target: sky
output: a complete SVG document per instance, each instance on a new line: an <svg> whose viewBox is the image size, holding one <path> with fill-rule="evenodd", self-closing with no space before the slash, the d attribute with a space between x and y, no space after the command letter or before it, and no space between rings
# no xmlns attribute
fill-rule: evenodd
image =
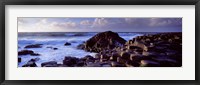
<svg viewBox="0 0 200 85"><path fill-rule="evenodd" d="M96 17L90 18L72 17L55 17L49 18L41 17L43 18L35 17L31 18L27 17L20 17L16 20L18 20L18 32L101 32L105 31L124 32L182 32L182 18L107 18Z"/></svg>

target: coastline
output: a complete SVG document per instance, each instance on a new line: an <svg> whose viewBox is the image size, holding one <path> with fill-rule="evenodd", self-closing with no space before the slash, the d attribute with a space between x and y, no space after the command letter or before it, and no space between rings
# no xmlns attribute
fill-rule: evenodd
<svg viewBox="0 0 200 85"><path fill-rule="evenodd" d="M104 32L98 33L99 34L103 33L103 35L99 35L98 37L95 37L96 35L91 38L84 43L79 45L77 48L80 49L90 52L94 52L98 53L94 56L88 55L82 58L77 58L73 56L65 56L62 63L61 64L56 61L43 62L41 65L43 67L181 67L182 65L182 33L167 33L151 34L140 36L139 36L128 41L125 41L118 36L114 32L108 31ZM34 63L38 61L38 57L30 60L24 65L21 67L36 67L38 66ZM37 53L27 51L26 50L25 55L31 55L38 56ZM40 47L40 45L32 45L32 47ZM97 42L93 42L92 39L98 40L98 44ZM20 62L22 58L18 58L18 62ZM87 44L91 39L92 43ZM21 52L18 52L18 56L19 54ZM102 44L105 43L106 45Z"/></svg>

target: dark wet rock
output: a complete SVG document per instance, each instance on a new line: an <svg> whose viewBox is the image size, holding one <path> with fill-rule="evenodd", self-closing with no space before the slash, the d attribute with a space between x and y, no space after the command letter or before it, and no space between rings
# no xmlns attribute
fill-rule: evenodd
<svg viewBox="0 0 200 85"><path fill-rule="evenodd" d="M116 33L111 31L105 31L107 32L102 32L97 34L88 40L83 44L78 46L78 48L82 48L87 51L96 52L100 52L104 50L111 49L116 48L114 47L122 46L124 45L126 41L122 38Z"/></svg>
<svg viewBox="0 0 200 85"><path fill-rule="evenodd" d="M121 52L120 56L124 59L130 59L130 53L126 52Z"/></svg>
<svg viewBox="0 0 200 85"><path fill-rule="evenodd" d="M117 62L123 64L127 63L126 62L126 60L120 57L117 57Z"/></svg>
<svg viewBox="0 0 200 85"><path fill-rule="evenodd" d="M30 61L36 62L40 60L40 58L32 58Z"/></svg>
<svg viewBox="0 0 200 85"><path fill-rule="evenodd" d="M57 50L58 48L53 47L49 46L45 48L47 48L54 49L52 50Z"/></svg>
<svg viewBox="0 0 200 85"><path fill-rule="evenodd" d="M77 49L85 49L85 45L83 44L81 44L77 46Z"/></svg>
<svg viewBox="0 0 200 85"><path fill-rule="evenodd" d="M57 67L58 65L56 61L48 61L50 62L45 62L40 65L43 67Z"/></svg>
<svg viewBox="0 0 200 85"><path fill-rule="evenodd" d="M101 54L97 53L99 54L95 54L95 58L97 59L100 59Z"/></svg>
<svg viewBox="0 0 200 85"><path fill-rule="evenodd" d="M59 48L53 48L53 50L57 50Z"/></svg>
<svg viewBox="0 0 200 85"><path fill-rule="evenodd" d="M140 48L136 46L129 45L128 44L127 49L140 49Z"/></svg>
<svg viewBox="0 0 200 85"><path fill-rule="evenodd" d="M72 44L68 42L67 42L63 45L68 46Z"/></svg>
<svg viewBox="0 0 200 85"><path fill-rule="evenodd" d="M29 60L25 65L21 66L23 67L37 67L36 62L35 64L36 60L34 59Z"/></svg>
<svg viewBox="0 0 200 85"><path fill-rule="evenodd" d="M21 62L21 58L18 58L18 62Z"/></svg>
<svg viewBox="0 0 200 85"><path fill-rule="evenodd" d="M40 54L36 53L33 53L29 55L33 56L40 56Z"/></svg>
<svg viewBox="0 0 200 85"><path fill-rule="evenodd" d="M117 61L117 57L119 57L121 56L117 53L112 53L112 56L110 58L111 61Z"/></svg>
<svg viewBox="0 0 200 85"><path fill-rule="evenodd" d="M131 54L130 56L130 60L133 61L138 62L136 61L140 61L143 57L142 55L138 54Z"/></svg>
<svg viewBox="0 0 200 85"><path fill-rule="evenodd" d="M90 57L86 59L86 62L95 62L95 58L91 57Z"/></svg>
<svg viewBox="0 0 200 85"><path fill-rule="evenodd" d="M51 48L52 49L54 47L49 46L45 48Z"/></svg>
<svg viewBox="0 0 200 85"><path fill-rule="evenodd" d="M23 67L37 67L36 63L34 62L28 62L28 63L22 66Z"/></svg>
<svg viewBox="0 0 200 85"><path fill-rule="evenodd" d="M66 56L63 61L63 64L69 66L73 66L77 63L79 59L75 57Z"/></svg>
<svg viewBox="0 0 200 85"><path fill-rule="evenodd" d="M108 61L108 59L100 59L100 62L104 62Z"/></svg>
<svg viewBox="0 0 200 85"><path fill-rule="evenodd" d="M90 55L86 55L85 57L79 59L86 62L84 63L91 63L95 62L95 58L94 57Z"/></svg>
<svg viewBox="0 0 200 85"><path fill-rule="evenodd" d="M148 48L146 43L139 41L135 41L133 45L142 49L145 51L148 51Z"/></svg>
<svg viewBox="0 0 200 85"><path fill-rule="evenodd" d="M100 59L104 59L108 60L109 58L110 57L105 54L101 54Z"/></svg>
<svg viewBox="0 0 200 85"><path fill-rule="evenodd" d="M181 63L175 60L168 58L164 57L166 58L154 58L155 61L159 62L161 66L166 67L172 67L181 66Z"/></svg>
<svg viewBox="0 0 200 85"><path fill-rule="evenodd" d="M143 51L142 54L144 56L154 56L159 55L155 52L149 52Z"/></svg>
<svg viewBox="0 0 200 85"><path fill-rule="evenodd" d="M57 67L69 67L69 66L62 64L57 64L56 68Z"/></svg>
<svg viewBox="0 0 200 85"><path fill-rule="evenodd" d="M103 67L112 67L112 65L108 63L104 63L100 65Z"/></svg>
<svg viewBox="0 0 200 85"><path fill-rule="evenodd" d="M128 67L139 67L140 66L139 62L135 61L127 60L129 61L126 61L125 65Z"/></svg>
<svg viewBox="0 0 200 85"><path fill-rule="evenodd" d="M176 53L178 54L172 55L167 56L171 59L175 60L181 63L182 61L182 54L180 54Z"/></svg>
<svg viewBox="0 0 200 85"><path fill-rule="evenodd" d="M113 61L112 63L111 61L111 66L114 67L124 67L126 65L123 65L117 62Z"/></svg>
<svg viewBox="0 0 200 85"><path fill-rule="evenodd" d="M101 67L101 65L98 61L98 63L89 63L88 62L87 67Z"/></svg>
<svg viewBox="0 0 200 85"><path fill-rule="evenodd" d="M40 56L40 54L36 53L35 53L31 50L23 50L21 51L18 52L19 57L21 55L27 55L36 56Z"/></svg>
<svg viewBox="0 0 200 85"><path fill-rule="evenodd" d="M92 60L93 62L94 58L94 57L90 55L87 55L84 57L80 59L84 61L88 61Z"/></svg>
<svg viewBox="0 0 200 85"><path fill-rule="evenodd" d="M157 62L149 60L141 60L140 64L141 62L141 65L139 66L144 67L157 67L161 65Z"/></svg>
<svg viewBox="0 0 200 85"><path fill-rule="evenodd" d="M23 51L19 51L18 54L19 55L27 55L35 53L31 50L21 50Z"/></svg>
<svg viewBox="0 0 200 85"><path fill-rule="evenodd" d="M43 44L32 44L34 45L28 45L24 47L26 48L42 48L42 46L41 45Z"/></svg>
<svg viewBox="0 0 200 85"><path fill-rule="evenodd" d="M85 62L83 61L78 61L76 65L77 67L81 67L85 66Z"/></svg>

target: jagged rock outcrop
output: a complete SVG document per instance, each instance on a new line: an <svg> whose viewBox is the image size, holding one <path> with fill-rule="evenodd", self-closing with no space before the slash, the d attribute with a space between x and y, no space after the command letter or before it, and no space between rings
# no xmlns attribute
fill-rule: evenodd
<svg viewBox="0 0 200 85"><path fill-rule="evenodd" d="M34 44L32 45L28 45L24 47L26 48L42 48L42 44Z"/></svg>
<svg viewBox="0 0 200 85"><path fill-rule="evenodd" d="M21 55L27 55L36 56L40 56L40 54L36 53L35 53L31 50L22 50L18 52L19 57Z"/></svg>
<svg viewBox="0 0 200 85"><path fill-rule="evenodd" d="M107 32L102 32L97 34L85 42L85 43L78 46L79 49L83 49L87 51L94 52L100 52L104 50L110 50L116 47L120 47L124 45L126 41L127 40L125 40L118 35L117 33L110 31L105 31Z"/></svg>

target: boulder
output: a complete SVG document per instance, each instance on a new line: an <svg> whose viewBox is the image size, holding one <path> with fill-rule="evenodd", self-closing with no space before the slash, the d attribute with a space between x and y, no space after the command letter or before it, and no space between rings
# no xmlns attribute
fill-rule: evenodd
<svg viewBox="0 0 200 85"><path fill-rule="evenodd" d="M33 58L29 61L31 61L35 62L40 60L40 58Z"/></svg>
<svg viewBox="0 0 200 85"><path fill-rule="evenodd" d="M58 66L56 61L48 61L50 62L45 62L40 65L43 67L57 67Z"/></svg>
<svg viewBox="0 0 200 85"><path fill-rule="evenodd" d="M74 57L66 56L63 61L63 64L69 66L73 66L77 63L78 59L79 58Z"/></svg>
<svg viewBox="0 0 200 85"><path fill-rule="evenodd" d="M100 59L101 54L97 53L96 55L95 53L95 59Z"/></svg>
<svg viewBox="0 0 200 85"><path fill-rule="evenodd" d="M83 44L78 46L78 48L82 48L87 51L96 52L100 52L104 50L109 50L114 48L117 47L123 46L125 44L126 40L125 40L118 35L117 33L110 31L105 31L107 32L102 32L97 34L88 40Z"/></svg>
<svg viewBox="0 0 200 85"><path fill-rule="evenodd" d="M23 67L37 67L36 62L35 64L36 60L34 59L29 60L25 65L21 66Z"/></svg>
<svg viewBox="0 0 200 85"><path fill-rule="evenodd" d="M117 57L117 62L121 64L125 64L126 62L126 60L121 58L122 57Z"/></svg>
<svg viewBox="0 0 200 85"><path fill-rule="evenodd" d="M86 62L95 62L95 58L90 55L86 55L85 58L86 58Z"/></svg>
<svg viewBox="0 0 200 85"><path fill-rule="evenodd" d="M128 52L121 52L120 56L124 59L130 59L130 53Z"/></svg>
<svg viewBox="0 0 200 85"><path fill-rule="evenodd" d="M40 54L36 53L35 53L31 50L23 50L21 51L18 52L19 57L21 55L27 55L36 56L40 56Z"/></svg>
<svg viewBox="0 0 200 85"><path fill-rule="evenodd" d="M72 44L68 42L67 41L64 45L64 46L68 46Z"/></svg>
<svg viewBox="0 0 200 85"><path fill-rule="evenodd" d="M127 60L129 61L126 61L125 65L128 67L139 67L140 65L137 61L133 61Z"/></svg>
<svg viewBox="0 0 200 85"><path fill-rule="evenodd" d="M18 58L18 62L21 62L21 58Z"/></svg>
<svg viewBox="0 0 200 85"><path fill-rule="evenodd" d="M83 61L78 61L76 65L78 67L83 67L85 64L85 62Z"/></svg>
<svg viewBox="0 0 200 85"><path fill-rule="evenodd" d="M111 61L117 61L117 57L119 57L121 56L117 53L112 53L112 56L110 58Z"/></svg>
<svg viewBox="0 0 200 85"><path fill-rule="evenodd" d="M40 56L40 54L36 53L33 53L29 55L33 56Z"/></svg>
<svg viewBox="0 0 200 85"><path fill-rule="evenodd" d="M45 48L47 48L54 49L52 50L57 50L59 48L55 48L53 47L49 46Z"/></svg>
<svg viewBox="0 0 200 85"><path fill-rule="evenodd" d="M101 54L100 59L103 60L109 60L111 58L109 56L105 54Z"/></svg>
<svg viewBox="0 0 200 85"><path fill-rule="evenodd" d="M139 41L136 40L133 45L142 49L146 51L148 50L147 43L146 43Z"/></svg>
<svg viewBox="0 0 200 85"><path fill-rule="evenodd" d="M81 58L79 59L85 61L90 60L95 60L93 59L95 58L90 55L85 55L87 56Z"/></svg>
<svg viewBox="0 0 200 85"><path fill-rule="evenodd" d="M18 54L19 55L27 55L35 53L31 50L21 50L23 51L19 51Z"/></svg>
<svg viewBox="0 0 200 85"><path fill-rule="evenodd" d="M43 44L34 44L32 45L28 45L24 47L26 48L41 48L42 46L41 45Z"/></svg>
<svg viewBox="0 0 200 85"><path fill-rule="evenodd" d="M137 46L129 45L128 44L127 49L139 49Z"/></svg>
<svg viewBox="0 0 200 85"><path fill-rule="evenodd" d="M114 67L125 67L125 65L123 65L117 62L113 61L112 63L111 61L111 66Z"/></svg>
<svg viewBox="0 0 200 85"><path fill-rule="evenodd" d="M133 61L140 61L142 57L142 55L138 54L131 54L130 56L130 60Z"/></svg>
<svg viewBox="0 0 200 85"><path fill-rule="evenodd" d="M108 59L100 59L100 62L104 62L108 61Z"/></svg>
<svg viewBox="0 0 200 85"><path fill-rule="evenodd" d="M59 48L53 48L53 50L57 50Z"/></svg>

